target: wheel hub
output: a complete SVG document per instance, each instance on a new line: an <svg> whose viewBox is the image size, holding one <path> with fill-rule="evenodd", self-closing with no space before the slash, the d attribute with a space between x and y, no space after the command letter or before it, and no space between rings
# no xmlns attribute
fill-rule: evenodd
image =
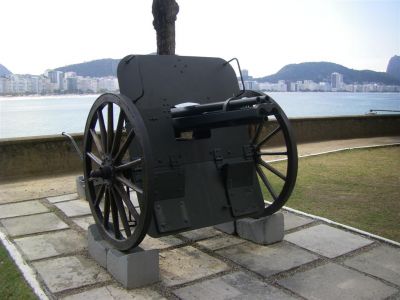
<svg viewBox="0 0 400 300"><path fill-rule="evenodd" d="M115 169L111 160L107 159L105 159L102 164L98 170L92 170L90 174L90 177L97 178L102 178L102 179L111 181L114 179L115 175Z"/></svg>

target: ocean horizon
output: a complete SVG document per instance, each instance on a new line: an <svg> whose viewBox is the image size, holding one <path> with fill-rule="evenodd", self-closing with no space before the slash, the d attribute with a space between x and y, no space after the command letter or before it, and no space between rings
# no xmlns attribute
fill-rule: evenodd
<svg viewBox="0 0 400 300"><path fill-rule="evenodd" d="M63 131L71 133L79 133L83 132L88 113L98 94L85 95L25 96L0 97L0 139L22 137L49 135L59 134ZM324 117L358 115L366 115L371 109L400 111L400 93L357 93L335 92L267 92L282 108L289 118L312 117Z"/></svg>

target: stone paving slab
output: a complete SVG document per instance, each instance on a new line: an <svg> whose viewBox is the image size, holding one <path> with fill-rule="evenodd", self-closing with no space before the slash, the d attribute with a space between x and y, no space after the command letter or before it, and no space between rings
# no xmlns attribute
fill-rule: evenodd
<svg viewBox="0 0 400 300"><path fill-rule="evenodd" d="M348 259L344 261L344 264L351 267L361 271L375 276L397 285L400 286L400 252L398 248L391 247L387 246L380 246L369 251Z"/></svg>
<svg viewBox="0 0 400 300"><path fill-rule="evenodd" d="M92 215L89 215L91 216L82 217L71 219L72 221L84 230L87 231L89 226L92 224L95 224L95 222Z"/></svg>
<svg viewBox="0 0 400 300"><path fill-rule="evenodd" d="M16 239L14 240L28 259L29 260L34 260L56 256L62 254L66 254L78 251L84 250L86 247L86 239L76 232L72 230L66 230L62 231L40 235L32 236Z"/></svg>
<svg viewBox="0 0 400 300"><path fill-rule="evenodd" d="M73 217L86 215L91 214L91 211L88 202L84 200L75 200L71 201L56 203L55 206L65 213L68 217Z"/></svg>
<svg viewBox="0 0 400 300"><path fill-rule="evenodd" d="M300 216L297 215L289 212L284 212L284 229L285 231L293 229L314 222L314 220L312 219Z"/></svg>
<svg viewBox="0 0 400 300"><path fill-rule="evenodd" d="M33 265L41 276L52 293L54 293L74 288L82 287L86 285L107 281L111 279L110 275L95 263L94 261L81 256L70 256L68 257L64 257L46 260L33 263Z"/></svg>
<svg viewBox="0 0 400 300"><path fill-rule="evenodd" d="M46 212L50 211L45 206L38 201L25 201L27 202L23 202L7 204L0 205L0 219L20 216L29 215Z"/></svg>
<svg viewBox="0 0 400 300"><path fill-rule="evenodd" d="M47 197L46 199L51 203L56 203L65 201L74 200L78 199L78 194L76 193L71 193L73 194L68 194L52 197Z"/></svg>
<svg viewBox="0 0 400 300"><path fill-rule="evenodd" d="M175 295L184 300L199 299L227 300L230 299L236 300L249 299L272 299L277 300L292 299L296 299L281 290L259 280L251 277L243 272L235 272L237 273L230 274L210 280L205 281L181 288L174 291Z"/></svg>
<svg viewBox="0 0 400 300"><path fill-rule="evenodd" d="M145 288L137 289L130 291L111 285L107 286L93 289L80 293L64 297L63 300L102 300L102 299L106 300L110 299L115 300L123 300L125 299L130 300L137 299L135 300L148 299L161 300L166 299L157 292L149 288Z"/></svg>
<svg viewBox="0 0 400 300"><path fill-rule="evenodd" d="M160 269L161 279L166 286L171 286L188 282L207 276L215 274L229 269L228 265L221 261L191 246L188 246L171 250L160 253Z"/></svg>
<svg viewBox="0 0 400 300"><path fill-rule="evenodd" d="M217 251L215 252L246 268L266 277L291 269L318 259L318 256L315 255L291 245L287 243L279 243L266 246L258 245L248 242Z"/></svg>
<svg viewBox="0 0 400 300"><path fill-rule="evenodd" d="M230 246L232 246L246 242L245 241L245 240L233 236L227 235L223 235L221 236L217 236L212 238L197 242L200 245L210 250L217 250Z"/></svg>
<svg viewBox="0 0 400 300"><path fill-rule="evenodd" d="M195 241L212 237L217 235L221 233L212 227L206 227L204 228L198 229L181 233L181 235L188 239L192 241Z"/></svg>
<svg viewBox="0 0 400 300"><path fill-rule="evenodd" d="M288 278L278 281L279 284L295 292L308 299L344 300L371 299L384 299L395 294L399 291L383 283L353 270L348 269L339 265L332 263L331 263L300 273Z"/></svg>
<svg viewBox="0 0 400 300"><path fill-rule="evenodd" d="M43 213L34 215L17 217L3 220L1 221L5 229L6 229L10 236L15 236L46 232L68 228L69 226L53 213Z"/></svg>
<svg viewBox="0 0 400 300"><path fill-rule="evenodd" d="M172 236L168 236L159 238L153 238L147 235L146 236L145 238L140 245L141 248L145 250L158 249L160 250L163 249L183 244L184 242L176 237Z"/></svg>
<svg viewBox="0 0 400 300"><path fill-rule="evenodd" d="M0 184L0 204L40 198L55 196L62 194L72 193L76 191L75 179L77 175L67 174L68 175L53 176L49 176L45 178L36 178L17 180Z"/></svg>
<svg viewBox="0 0 400 300"><path fill-rule="evenodd" d="M332 258L342 255L373 243L373 241L352 233L339 229L323 224L321 224L286 235L284 239L301 247L327 257Z"/></svg>

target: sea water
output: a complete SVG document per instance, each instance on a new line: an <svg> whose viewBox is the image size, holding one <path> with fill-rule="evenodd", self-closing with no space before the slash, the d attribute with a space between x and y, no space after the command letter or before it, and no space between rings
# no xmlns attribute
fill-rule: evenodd
<svg viewBox="0 0 400 300"><path fill-rule="evenodd" d="M0 97L0 138L8 138L59 134L63 131L71 133L78 133L83 132L89 110L98 95L67 95L69 96L17 97ZM365 115L371 109L400 111L400 93L300 93L267 93L279 103L289 118L302 117L335 116L348 115Z"/></svg>

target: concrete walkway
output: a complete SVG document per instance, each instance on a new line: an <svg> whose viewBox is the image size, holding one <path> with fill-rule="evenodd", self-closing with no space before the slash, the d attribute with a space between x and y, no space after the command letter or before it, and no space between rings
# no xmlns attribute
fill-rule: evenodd
<svg viewBox="0 0 400 300"><path fill-rule="evenodd" d="M261 246L218 231L213 228L206 228L160 239L146 238L142 244L145 249L160 248L161 282L154 285L129 291L122 289L110 275L90 258L87 251L87 227L93 222L87 202L80 200L75 192L75 174L58 177L11 182L0 185L0 229L16 247L26 262L37 272L37 278L49 298L68 299L260 299L400 299L400 248L396 246L316 220L285 211L285 237L283 241L269 246ZM339 146L345 148L400 142L400 138L381 138L330 142L315 144L299 145L299 155L333 150Z"/></svg>

